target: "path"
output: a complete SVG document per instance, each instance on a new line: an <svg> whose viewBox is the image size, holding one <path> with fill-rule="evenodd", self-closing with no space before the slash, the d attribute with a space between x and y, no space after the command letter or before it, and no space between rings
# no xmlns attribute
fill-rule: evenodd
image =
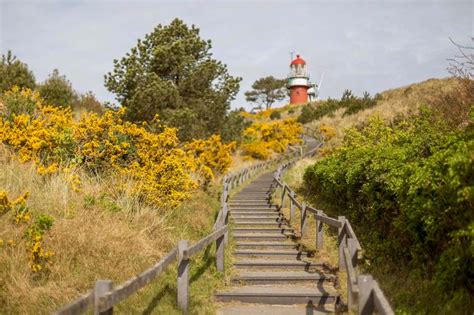
<svg viewBox="0 0 474 315"><path fill-rule="evenodd" d="M231 232L236 245L233 253L234 257L234 267L238 270L238 274L232 279L232 285L215 295L217 300L223 302L222 307L218 310L218 314L234 315L241 314L279 315L284 314L319 314L327 312L333 312L338 296L334 287L335 275L327 273L322 263L308 261L311 253L301 250L301 245L294 241L294 232L277 207L271 203L271 185L273 181L273 173L265 173L253 181L230 200L230 209L233 226Z"/></svg>

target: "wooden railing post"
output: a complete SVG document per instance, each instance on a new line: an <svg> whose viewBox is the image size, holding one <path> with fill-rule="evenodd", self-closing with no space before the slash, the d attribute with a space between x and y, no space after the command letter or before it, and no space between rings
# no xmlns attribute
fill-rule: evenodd
<svg viewBox="0 0 474 315"><path fill-rule="evenodd" d="M358 301L358 315L366 315L373 314L374 309L373 290L373 280L372 276L368 275L362 275L358 277L359 296Z"/></svg>
<svg viewBox="0 0 474 315"><path fill-rule="evenodd" d="M222 272L224 272L225 256L225 236L227 232L224 234L216 240L216 263L217 271ZM219 228L223 226L224 225L219 225Z"/></svg>
<svg viewBox="0 0 474 315"><path fill-rule="evenodd" d="M347 246L349 250L352 265L356 272L357 272L358 262L358 251L357 244L356 240L352 238L348 238L347 241Z"/></svg>
<svg viewBox="0 0 474 315"><path fill-rule="evenodd" d="M301 238L303 238L304 233L306 225L306 218L307 214L306 205L305 203L302 203L301 216Z"/></svg>
<svg viewBox="0 0 474 315"><path fill-rule="evenodd" d="M343 249L346 244L346 239L347 237L345 229L345 224L346 220L345 216L338 216L338 219L342 226L338 229L338 237L339 265L339 270L341 270L345 268L344 258L344 254Z"/></svg>
<svg viewBox="0 0 474 315"><path fill-rule="evenodd" d="M288 198L290 199L290 220L291 222L295 214L295 207L292 197L293 198L295 198L295 194L293 190L292 192L291 190L290 195L292 198Z"/></svg>
<svg viewBox="0 0 474 315"><path fill-rule="evenodd" d="M283 184L282 194L281 199L281 203L280 201L281 208L284 208L284 203L285 195L287 187L286 184Z"/></svg>
<svg viewBox="0 0 474 315"><path fill-rule="evenodd" d="M227 203L226 203L223 208L223 222L227 227L229 218L228 211L228 207ZM228 244L228 231L226 231L224 235L224 243L225 245Z"/></svg>
<svg viewBox="0 0 474 315"><path fill-rule="evenodd" d="M317 219L317 218L315 214L316 228L316 249L320 249L319 250L323 248L324 240L323 241L324 236L323 231L323 224L321 221ZM319 210L317 211L317 215L318 215L322 216L323 212Z"/></svg>
<svg viewBox="0 0 474 315"><path fill-rule="evenodd" d="M112 291L113 287L113 284L111 280L98 280L95 285L94 294L94 314L97 315L112 315L113 313L113 308L101 312L99 309L100 301L101 297L105 296L108 292Z"/></svg>
<svg viewBox="0 0 474 315"><path fill-rule="evenodd" d="M177 301L179 307L183 313L187 313L188 306L189 276L189 259L186 257L184 257L184 252L189 246L188 240L182 240L178 242L178 264L177 287Z"/></svg>

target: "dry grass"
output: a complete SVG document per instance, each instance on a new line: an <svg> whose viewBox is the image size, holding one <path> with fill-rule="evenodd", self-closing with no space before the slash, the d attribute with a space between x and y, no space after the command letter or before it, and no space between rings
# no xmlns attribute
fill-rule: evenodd
<svg viewBox="0 0 474 315"><path fill-rule="evenodd" d="M34 165L17 163L4 147L0 147L0 189L7 191L11 200L27 190L30 194L27 205L33 214L50 214L55 220L51 230L45 233L44 247L54 252L50 272L39 278L33 276L29 269L27 245L24 236L24 228L13 223L11 212L0 217L0 240L13 240L13 246L0 247L0 295L1 313L26 314L47 314L91 289L97 279L110 279L118 284L147 269L168 252L181 239L197 240L210 231L219 205L216 191L205 192L199 191L184 205L175 209L155 209L145 205L127 190L121 192L115 188L120 180L117 175L104 178L91 177L80 172L82 183L80 192L75 192L61 175L52 175L47 178L37 175ZM173 267L163 279L134 295L120 305L119 310L125 313L143 312L148 313L179 313L175 306L175 272ZM220 277L215 270L213 248L193 259L191 274L197 274L191 287L192 307L199 313L212 312L213 306L208 300L215 286L223 285ZM157 300L157 292L163 295Z"/></svg>

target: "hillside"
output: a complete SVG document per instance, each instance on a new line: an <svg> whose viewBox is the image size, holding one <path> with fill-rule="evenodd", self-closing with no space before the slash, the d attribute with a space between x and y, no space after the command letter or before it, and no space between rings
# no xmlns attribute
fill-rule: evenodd
<svg viewBox="0 0 474 315"><path fill-rule="evenodd" d="M383 119L390 120L399 115L417 111L421 105L429 105L437 103L441 99L459 88L459 81L454 78L445 78L441 79L429 79L419 83L415 83L405 86L384 91L379 93L380 97L376 102L375 106L361 110L349 115L344 115L348 109L344 107L329 110L320 118L304 124L307 127L319 131L320 126L329 126L335 133L327 144L330 148L336 146L342 141L345 129L351 127L359 125L365 122L369 116L377 116ZM280 107L262 111L256 114L244 114L245 116L258 121L271 121L273 116L277 119L293 118L298 119L301 115L305 115L303 109L307 106L317 108L323 106L329 101L321 100L302 105L285 105Z"/></svg>

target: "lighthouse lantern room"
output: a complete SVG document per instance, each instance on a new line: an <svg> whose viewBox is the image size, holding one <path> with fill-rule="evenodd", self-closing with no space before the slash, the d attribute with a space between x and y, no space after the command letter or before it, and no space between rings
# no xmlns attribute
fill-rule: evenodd
<svg viewBox="0 0 474 315"><path fill-rule="evenodd" d="M291 61L290 68L290 73L288 77L288 88L290 91L290 104L304 103L308 102L308 93L315 97L315 85L311 83L309 79L309 75L306 68L306 63L298 54L295 59Z"/></svg>

